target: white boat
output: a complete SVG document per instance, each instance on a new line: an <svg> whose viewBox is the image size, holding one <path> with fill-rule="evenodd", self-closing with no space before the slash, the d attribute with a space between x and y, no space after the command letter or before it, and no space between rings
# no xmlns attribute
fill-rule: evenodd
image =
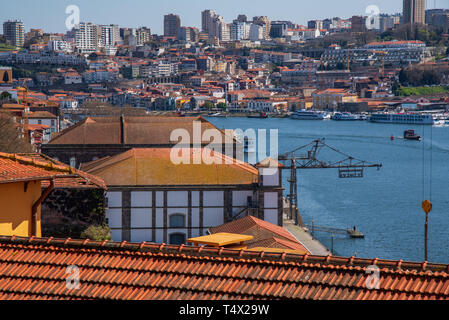
<svg viewBox="0 0 449 320"><path fill-rule="evenodd" d="M363 120L367 120L369 119L367 115L363 114L360 114L356 117L358 117L358 120L365 121Z"/></svg>
<svg viewBox="0 0 449 320"><path fill-rule="evenodd" d="M404 124L426 125L430 125L434 124L434 119L431 114L413 113L375 113L369 118L370 122L381 123Z"/></svg>
<svg viewBox="0 0 449 320"><path fill-rule="evenodd" d="M345 112L341 113L339 112L337 112L333 114L331 118L332 120L341 121L354 121L359 120L358 117L350 113Z"/></svg>
<svg viewBox="0 0 449 320"><path fill-rule="evenodd" d="M291 119L300 120L324 120L324 114L320 112L315 111L301 110L300 111L296 111L292 113L290 117Z"/></svg>

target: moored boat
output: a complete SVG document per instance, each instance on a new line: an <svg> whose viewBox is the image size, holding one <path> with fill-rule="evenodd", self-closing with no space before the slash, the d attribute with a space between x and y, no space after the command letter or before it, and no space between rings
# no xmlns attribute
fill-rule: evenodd
<svg viewBox="0 0 449 320"><path fill-rule="evenodd" d="M345 112L341 113L339 112L337 112L333 114L331 118L332 120L341 121L354 121L358 120L357 116L354 115L350 113Z"/></svg>
<svg viewBox="0 0 449 320"><path fill-rule="evenodd" d="M404 124L426 125L430 125L434 124L434 119L431 114L413 113L375 113L369 118L370 122L381 123Z"/></svg>
<svg viewBox="0 0 449 320"><path fill-rule="evenodd" d="M300 111L296 111L292 113L290 117L291 119L300 120L324 120L324 114L320 112L315 111L301 110Z"/></svg>
<svg viewBox="0 0 449 320"><path fill-rule="evenodd" d="M265 112L261 112L257 114L253 114L246 116L249 118L259 118L264 119L268 118L268 114Z"/></svg>

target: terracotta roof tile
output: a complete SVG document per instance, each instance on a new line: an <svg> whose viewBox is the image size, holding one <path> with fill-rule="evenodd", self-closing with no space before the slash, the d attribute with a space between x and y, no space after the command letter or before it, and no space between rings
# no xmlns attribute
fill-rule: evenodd
<svg viewBox="0 0 449 320"><path fill-rule="evenodd" d="M265 230L271 233L271 236L276 236L279 238L295 242L299 242L289 231L284 228L254 217L252 216L246 216L246 217L215 227L208 229L212 233L226 232L229 233L244 234L253 235L255 241L263 240L270 237L264 237L260 230Z"/></svg>
<svg viewBox="0 0 449 320"><path fill-rule="evenodd" d="M44 180L59 178L66 178L69 176L75 176L76 172L73 168L63 165L41 161L31 158L14 154L0 153L0 183L7 183L23 181Z"/></svg>
<svg viewBox="0 0 449 320"><path fill-rule="evenodd" d="M365 286L369 275L366 271L374 260L368 259L308 256L284 253L256 252L212 248L147 244L97 242L81 240L8 237L0 236L0 299L181 299L209 300L214 299L236 299L240 300L259 299L325 299L330 300L449 299L447 289L449 282L448 265L427 264L425 271L422 263L405 262L406 268L397 268L398 261L377 260L376 264L380 269L380 288L370 290ZM75 264L80 270L80 290L71 290L66 287L66 267ZM351 264L356 260L357 266Z"/></svg>
<svg viewBox="0 0 449 320"><path fill-rule="evenodd" d="M301 253L302 254L310 254L310 252L301 244L297 241L293 242L293 241L286 240L275 237L265 239L249 243L248 244L248 249L264 247L267 248L274 248L291 250L295 250Z"/></svg>
<svg viewBox="0 0 449 320"><path fill-rule="evenodd" d="M71 170L77 175L70 178L59 178L55 179L54 184L55 188L66 188L87 189L98 188L106 190L107 188L105 183L102 179L98 177L76 169L72 168ZM61 162L55 160L43 154L35 153L28 153L24 154L18 154L18 155L40 162L55 166L64 167L69 171L69 166ZM47 181L43 181L41 184L43 188L47 187L50 183Z"/></svg>

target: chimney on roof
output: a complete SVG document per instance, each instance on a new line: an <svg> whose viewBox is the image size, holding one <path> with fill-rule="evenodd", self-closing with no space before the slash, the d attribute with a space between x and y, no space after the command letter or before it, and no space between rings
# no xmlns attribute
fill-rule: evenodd
<svg viewBox="0 0 449 320"><path fill-rule="evenodd" d="M125 127L125 123L124 116L125 115L121 114L120 119L120 142L122 145L125 144L125 131L124 133Z"/></svg>

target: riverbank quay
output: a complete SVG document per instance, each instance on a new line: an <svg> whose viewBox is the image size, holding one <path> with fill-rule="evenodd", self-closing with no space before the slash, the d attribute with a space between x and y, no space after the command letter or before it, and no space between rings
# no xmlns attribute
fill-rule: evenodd
<svg viewBox="0 0 449 320"><path fill-rule="evenodd" d="M310 231L306 227L299 211L296 207L293 207L293 214L290 218L290 205L288 200L284 198L283 201L283 227L289 231L312 255L326 256L332 253L321 243L321 242L314 238ZM294 215L296 214L297 216L298 223L296 223Z"/></svg>
<svg viewBox="0 0 449 320"><path fill-rule="evenodd" d="M231 117L240 118L254 117L259 115L261 113L257 112L252 113L250 112L220 112L212 111L214 112L208 111L187 111L183 112L169 111L147 111L148 115L157 116L169 116L186 117L197 116L223 118ZM268 118L288 118L290 114L286 113L268 113Z"/></svg>
<svg viewBox="0 0 449 320"><path fill-rule="evenodd" d="M288 230L312 255L323 256L327 256L332 253L320 242L312 236L306 228L296 225L295 221L288 219L288 216L284 214L283 224L284 228Z"/></svg>

